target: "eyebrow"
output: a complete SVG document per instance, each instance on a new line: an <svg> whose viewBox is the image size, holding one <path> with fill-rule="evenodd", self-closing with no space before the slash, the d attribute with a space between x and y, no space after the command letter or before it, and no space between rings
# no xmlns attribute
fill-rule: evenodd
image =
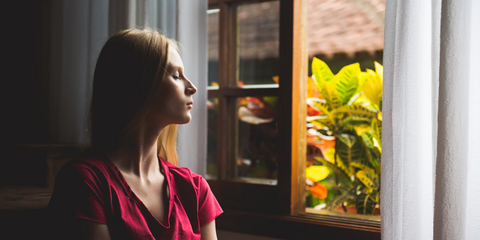
<svg viewBox="0 0 480 240"><path fill-rule="evenodd" d="M179 71L184 72L184 70L181 66L175 65L170 65L170 63L168 67L169 71L177 70L181 70Z"/></svg>

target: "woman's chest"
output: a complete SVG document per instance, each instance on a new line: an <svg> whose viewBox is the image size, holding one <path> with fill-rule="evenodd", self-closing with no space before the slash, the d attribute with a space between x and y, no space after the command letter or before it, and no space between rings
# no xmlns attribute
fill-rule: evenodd
<svg viewBox="0 0 480 240"><path fill-rule="evenodd" d="M177 196L173 193L170 199L170 194L165 193L165 189L158 186L155 188L147 188L135 187L133 183L130 187L130 192L121 185L112 186L111 193L111 209L110 220L107 219L107 225L116 233L112 235L118 236L122 239L201 239L197 213L197 207L191 196Z"/></svg>
<svg viewBox="0 0 480 240"><path fill-rule="evenodd" d="M132 190L135 199L138 205L145 205L139 207L145 207L148 212L155 217L156 220L164 225L167 225L169 205L169 201L167 187L164 181L151 182L147 184L136 181L127 182Z"/></svg>

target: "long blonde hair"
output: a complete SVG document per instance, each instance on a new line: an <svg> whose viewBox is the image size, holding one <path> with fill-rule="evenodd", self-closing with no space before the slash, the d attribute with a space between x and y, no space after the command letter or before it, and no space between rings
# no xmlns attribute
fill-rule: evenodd
<svg viewBox="0 0 480 240"><path fill-rule="evenodd" d="M152 104L155 95L159 92L162 81L166 75L166 69L169 59L168 48L172 47L178 51L178 46L176 42L157 32L147 28L148 29L130 29L118 32L111 37L103 47L96 64L94 75L90 122L91 132L91 146L94 151L103 151L117 147L122 138L134 130L146 116ZM176 141L177 125L170 125L162 130L157 140L158 155L163 159L173 164L178 165L176 149Z"/></svg>

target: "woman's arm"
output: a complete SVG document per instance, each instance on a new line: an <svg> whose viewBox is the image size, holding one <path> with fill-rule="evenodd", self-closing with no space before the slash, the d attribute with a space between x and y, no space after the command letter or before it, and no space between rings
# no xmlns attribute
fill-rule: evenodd
<svg viewBox="0 0 480 240"><path fill-rule="evenodd" d="M108 228L106 224L99 223L83 219L79 219L79 225L80 239L83 240L111 240L111 239Z"/></svg>
<svg viewBox="0 0 480 240"><path fill-rule="evenodd" d="M201 227L201 240L217 240L217 237L215 225L215 220L212 220L212 221L208 223Z"/></svg>

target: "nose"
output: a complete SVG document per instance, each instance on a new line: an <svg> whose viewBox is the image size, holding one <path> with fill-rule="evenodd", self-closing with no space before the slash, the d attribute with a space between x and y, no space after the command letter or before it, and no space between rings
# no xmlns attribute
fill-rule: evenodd
<svg viewBox="0 0 480 240"><path fill-rule="evenodd" d="M193 83L189 80L187 80L186 93L188 95L192 95L196 93L197 91L197 89Z"/></svg>

